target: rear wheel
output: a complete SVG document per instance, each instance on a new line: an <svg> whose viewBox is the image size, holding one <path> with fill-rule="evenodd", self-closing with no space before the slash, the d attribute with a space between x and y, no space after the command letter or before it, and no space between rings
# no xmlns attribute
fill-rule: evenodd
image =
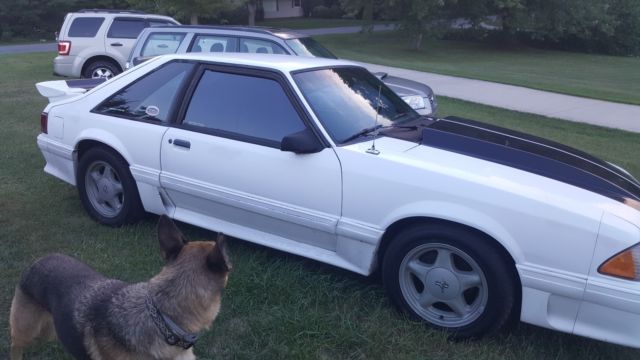
<svg viewBox="0 0 640 360"><path fill-rule="evenodd" d="M86 67L82 77L89 78L102 78L109 79L121 72L117 65L110 61L99 60L91 63Z"/></svg>
<svg viewBox="0 0 640 360"><path fill-rule="evenodd" d="M79 162L77 177L77 186L82 204L91 217L103 224L111 226L117 226L136 221L143 212L136 184L129 170L128 163L113 151L102 147L96 147L88 150L81 158Z"/></svg>
<svg viewBox="0 0 640 360"><path fill-rule="evenodd" d="M475 338L498 331L510 318L518 290L512 262L504 258L497 247L480 234L453 226L433 225L408 228L396 236L385 253L383 261L383 280L385 288L395 305L415 319L422 321L433 328L451 331L455 338Z"/></svg>

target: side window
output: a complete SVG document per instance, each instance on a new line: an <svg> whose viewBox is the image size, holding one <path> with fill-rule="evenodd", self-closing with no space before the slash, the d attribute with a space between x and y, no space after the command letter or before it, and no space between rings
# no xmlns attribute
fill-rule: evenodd
<svg viewBox="0 0 640 360"><path fill-rule="evenodd" d="M183 40L186 34L182 33L153 33L148 36L141 52L141 56L146 57L175 53Z"/></svg>
<svg viewBox="0 0 640 360"><path fill-rule="evenodd" d="M135 39L146 26L146 22L142 19L128 18L115 18L108 31L107 38L120 38Z"/></svg>
<svg viewBox="0 0 640 360"><path fill-rule="evenodd" d="M127 118L137 120L144 120L169 123L169 114L171 113L178 90L187 77L189 70L193 68L193 64L181 62L170 62L146 75L113 95L96 107L93 111L102 114Z"/></svg>
<svg viewBox="0 0 640 360"><path fill-rule="evenodd" d="M287 54L282 47L275 43L271 41L244 38L240 40L240 52L245 53L254 53L277 54Z"/></svg>
<svg viewBox="0 0 640 360"><path fill-rule="evenodd" d="M194 39L192 47L190 52L236 52L238 42L237 38L212 35L197 35Z"/></svg>
<svg viewBox="0 0 640 360"><path fill-rule="evenodd" d="M279 144L284 136L304 130L305 126L280 84L273 79L206 70L201 77L188 106L183 124L195 126L213 130L218 130L256 139L266 140L275 145Z"/></svg>
<svg viewBox="0 0 640 360"><path fill-rule="evenodd" d="M97 33L100 27L104 21L104 17L80 17L74 19L69 29L68 34L69 37L86 37L90 38L94 37Z"/></svg>

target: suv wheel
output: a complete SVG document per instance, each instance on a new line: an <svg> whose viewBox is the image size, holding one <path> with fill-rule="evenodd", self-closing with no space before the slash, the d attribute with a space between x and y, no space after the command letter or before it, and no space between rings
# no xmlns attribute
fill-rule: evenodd
<svg viewBox="0 0 640 360"><path fill-rule="evenodd" d="M83 77L88 78L102 78L109 79L121 72L117 66L113 63L109 61L96 61L89 64L86 68L83 74Z"/></svg>

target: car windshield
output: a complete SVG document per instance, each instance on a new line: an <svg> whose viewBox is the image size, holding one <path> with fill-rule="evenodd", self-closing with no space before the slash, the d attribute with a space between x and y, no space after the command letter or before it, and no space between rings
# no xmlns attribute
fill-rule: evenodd
<svg viewBox="0 0 640 360"><path fill-rule="evenodd" d="M419 115L404 101L377 78L365 69L357 67L340 67L336 68L312 70L296 73L293 76L304 97L309 104L320 121L334 141L338 143L343 143L365 130L379 125L384 126L390 126L395 125L416 119ZM379 113L376 122L376 111Z"/></svg>
<svg viewBox="0 0 640 360"><path fill-rule="evenodd" d="M317 57L324 58L337 59L337 57L327 49L314 39L310 37L305 37L301 38L290 39L285 41L298 56Z"/></svg>

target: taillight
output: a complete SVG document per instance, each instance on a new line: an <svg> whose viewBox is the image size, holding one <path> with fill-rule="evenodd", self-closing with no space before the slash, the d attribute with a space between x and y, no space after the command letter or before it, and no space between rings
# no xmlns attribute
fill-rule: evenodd
<svg viewBox="0 0 640 360"><path fill-rule="evenodd" d="M59 41L58 44L58 51L59 55L69 55L71 46L71 42L69 41Z"/></svg>
<svg viewBox="0 0 640 360"><path fill-rule="evenodd" d="M48 132L48 113L44 112L42 112L40 118L41 132L47 134Z"/></svg>

